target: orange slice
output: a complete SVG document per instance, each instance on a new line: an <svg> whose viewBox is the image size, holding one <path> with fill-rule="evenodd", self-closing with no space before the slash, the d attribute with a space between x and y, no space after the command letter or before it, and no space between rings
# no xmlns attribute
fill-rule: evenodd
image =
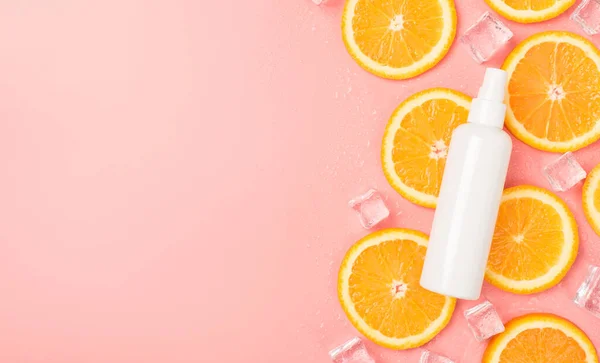
<svg viewBox="0 0 600 363"><path fill-rule="evenodd" d="M471 99L465 95L449 89L436 88L420 92L406 99L394 112L386 127L382 147L382 164L384 173L388 181L394 189L408 200L425 207L434 208L436 204L452 132L457 126L466 122Z"/></svg>
<svg viewBox="0 0 600 363"><path fill-rule="evenodd" d="M597 363L598 359L595 347L585 333L572 323L567 320L552 314L530 314L513 319L507 324L504 332L494 337L487 347L482 360L483 363L500 363L517 362L540 363Z"/></svg>
<svg viewBox="0 0 600 363"><path fill-rule="evenodd" d="M519 139L529 145L542 150L557 152L574 151L592 143L600 138L600 103L596 101L600 96L600 52L593 44L581 36L567 32L552 31L537 34L526 39L513 50L503 65L509 76L506 127Z"/></svg>
<svg viewBox="0 0 600 363"><path fill-rule="evenodd" d="M406 349L420 346L429 341L448 324L455 307L455 299L436 294L422 288L419 282L428 241L428 237L423 233L406 229L386 229L371 234L358 241L347 253L340 267L338 283L338 295L343 309L354 326L363 334L377 344L394 349Z"/></svg>
<svg viewBox="0 0 600 363"><path fill-rule="evenodd" d="M573 263L578 251L578 235L576 222L572 214L564 202L549 191L533 186L521 186L506 189L503 195L486 270L485 280L501 289L520 294L527 294L545 290L557 284L565 275Z"/></svg>
<svg viewBox="0 0 600 363"><path fill-rule="evenodd" d="M582 202L585 215L589 223L597 234L600 235L600 163L589 173L584 185L583 190Z"/></svg>
<svg viewBox="0 0 600 363"><path fill-rule="evenodd" d="M575 3L575 0L486 0L489 6L504 17L513 21L523 23L532 23L544 21L556 17L564 12Z"/></svg>
<svg viewBox="0 0 600 363"><path fill-rule="evenodd" d="M342 17L342 36L348 51L358 64L366 70L381 77L393 79L404 79L416 76L435 66L447 53L455 37L457 18L453 0L408 1L404 0L347 0Z"/></svg>

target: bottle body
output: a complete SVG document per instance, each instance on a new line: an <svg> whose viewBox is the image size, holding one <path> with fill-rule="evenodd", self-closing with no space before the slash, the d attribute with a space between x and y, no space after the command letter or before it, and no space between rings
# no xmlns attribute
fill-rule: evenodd
<svg viewBox="0 0 600 363"><path fill-rule="evenodd" d="M453 133L443 177L427 253L421 278L421 285L431 291L458 298L474 300L479 298L507 172L512 146L511 138L501 129L482 124L467 123L457 128Z"/></svg>

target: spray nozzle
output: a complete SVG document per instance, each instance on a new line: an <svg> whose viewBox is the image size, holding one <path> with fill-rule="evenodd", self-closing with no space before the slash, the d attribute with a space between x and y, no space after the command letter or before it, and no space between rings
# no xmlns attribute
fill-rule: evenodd
<svg viewBox="0 0 600 363"><path fill-rule="evenodd" d="M507 73L501 69L487 68L485 74L484 79L477 98L473 99L467 122L502 128L504 121L506 110L506 106L504 102L507 80Z"/></svg>
<svg viewBox="0 0 600 363"><path fill-rule="evenodd" d="M487 68L485 74L483 82L478 94L477 98L492 101L496 101L503 102L505 93L505 89L507 81L507 74L504 70L493 68Z"/></svg>

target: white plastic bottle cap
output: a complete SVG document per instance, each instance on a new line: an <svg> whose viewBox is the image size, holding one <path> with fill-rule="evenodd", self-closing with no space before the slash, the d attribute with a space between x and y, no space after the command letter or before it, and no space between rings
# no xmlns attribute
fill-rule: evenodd
<svg viewBox="0 0 600 363"><path fill-rule="evenodd" d="M468 122L482 124L502 128L504 123L504 116L507 108L503 102L505 95L507 80L507 73L501 69L491 68L487 68L485 74L484 79L477 98L473 99L468 119Z"/></svg>

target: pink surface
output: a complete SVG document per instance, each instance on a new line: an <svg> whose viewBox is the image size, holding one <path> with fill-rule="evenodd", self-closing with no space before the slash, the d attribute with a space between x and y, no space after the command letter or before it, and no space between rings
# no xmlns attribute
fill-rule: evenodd
<svg viewBox="0 0 600 363"><path fill-rule="evenodd" d="M382 191L393 214L382 227L399 226L429 232L433 211L412 205L394 192L384 179L379 161L380 143L386 121L399 102L412 93L430 87L447 86L474 95L485 67L474 63L456 41L445 61L428 73L409 81L384 81L361 70L346 53L340 35L341 0L317 8L310 0L216 1L173 0L169 1L109 0L101 2L54 0L50 1L5 1L0 4L1 79L0 86L0 162L3 171L0 187L0 323L0 362L57 363L191 362L326 363L328 350L358 333L343 316L336 297L336 271L346 250L365 233L346 201L373 186ZM600 345L599 321L569 302L589 263L600 263L600 238L593 233L581 213L581 186L561 195L575 212L583 244L574 268L559 286L543 294L517 297L488 286L483 290L505 319L530 311L555 312L576 322ZM460 302L450 326L426 347L462 362L477 362L484 347L472 338L461 313L474 303ZM536 151L516 141L507 186L527 183L547 187L539 169L557 155ZM516 35L512 45L529 35L549 28L583 32L567 19L570 11L554 21L528 26L506 22ZM458 1L460 35L487 7L482 0ZM420 350L395 352L367 344L380 363L416 362ZM575 153L587 171L599 162L600 143ZM503 53L488 64L500 66Z"/></svg>

